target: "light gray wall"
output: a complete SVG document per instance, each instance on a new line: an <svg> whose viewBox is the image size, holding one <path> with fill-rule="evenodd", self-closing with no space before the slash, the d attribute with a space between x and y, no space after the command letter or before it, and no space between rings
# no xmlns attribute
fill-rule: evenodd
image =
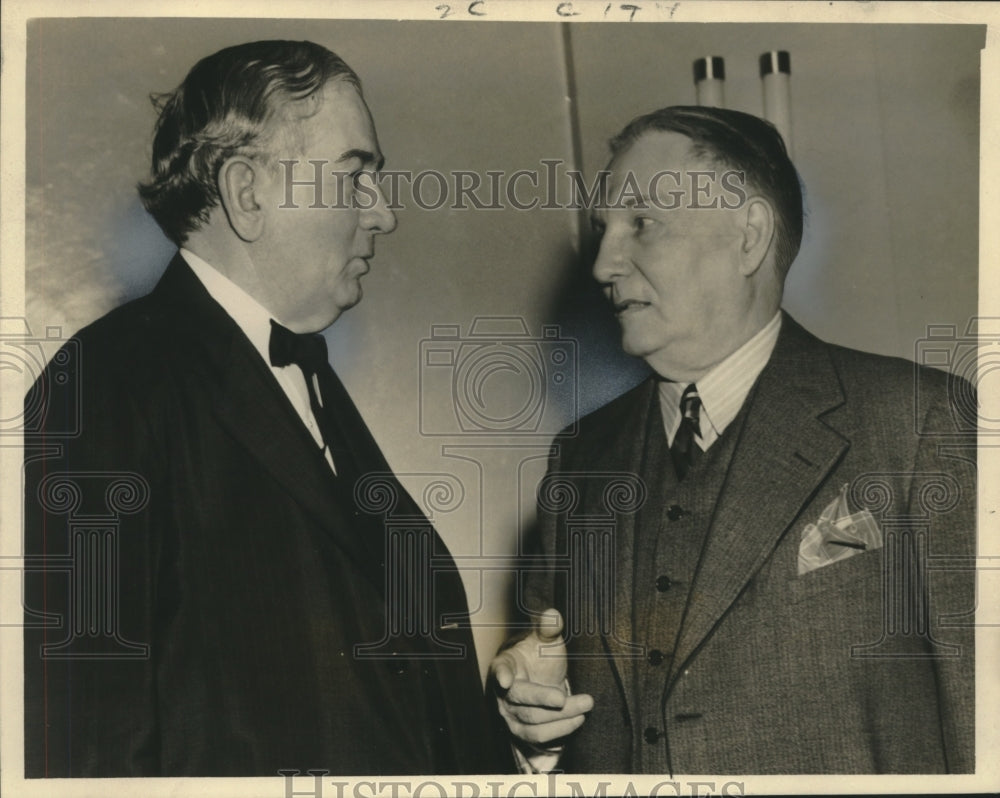
<svg viewBox="0 0 1000 798"><path fill-rule="evenodd" d="M146 173L154 114L147 94L174 88L197 59L224 46L259 38L310 38L338 52L360 73L390 169L539 170L542 158L573 162L571 102L580 120L581 165L589 177L605 163L605 141L633 116L660 106L695 101L690 62L703 54L726 57L728 107L762 113L756 56L768 49L791 51L794 155L807 189L808 216L804 248L789 277L786 306L801 322L824 338L871 351L910 357L928 322L964 325L977 309L979 51L984 39L983 27L936 26L579 24L569 32L575 71L568 82L563 32L554 24L253 20L79 20L39 20L29 26L27 86L28 317L33 331L60 324L67 334L152 286L173 251L140 207L133 187ZM460 504L434 519L453 552L461 558L476 622L483 667L503 634L511 573L485 570L481 554L508 558L533 511L532 494L553 428L619 394L641 376L642 368L619 353L613 323L576 252L578 215L568 210L421 210L410 203L399 215L398 231L379 240L372 271L365 279L365 301L328 330L333 360L393 466L418 497L436 474L452 474L465 490ZM536 336L544 324L558 324L579 353L576 402L551 401L537 436L425 435L419 422L423 399L439 417L455 401L447 386L421 389L421 346L435 324L459 324L464 336L480 316L518 316ZM523 379L507 374L491 384L512 411L523 405Z"/></svg>
<svg viewBox="0 0 1000 798"><path fill-rule="evenodd" d="M726 60L726 106L761 115L764 109L756 59L763 51L783 49L791 53L794 160L806 187L807 221L804 245L788 279L785 308L819 336L860 349L909 357L929 322L961 323L975 312L977 298L979 59L985 29L974 26L788 25L703 25L677 26L576 26L573 51L578 66L585 169L600 169L607 157L604 142L632 117L660 106L695 102L691 63L702 55L723 55Z"/></svg>

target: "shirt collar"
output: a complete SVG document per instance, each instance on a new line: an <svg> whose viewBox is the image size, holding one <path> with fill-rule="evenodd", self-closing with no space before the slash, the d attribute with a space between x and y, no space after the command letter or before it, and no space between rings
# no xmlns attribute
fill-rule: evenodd
<svg viewBox="0 0 1000 798"><path fill-rule="evenodd" d="M269 343L270 339L270 320L275 317L252 297L218 270L203 259L185 248L181 248L180 253L213 299L217 302L241 329L264 360L270 365Z"/></svg>
<svg viewBox="0 0 1000 798"><path fill-rule="evenodd" d="M752 386L772 354L781 326L781 314L780 309L768 324L743 345L715 366L696 382L701 403L700 426L703 440L709 444L717 438L735 418L746 399ZM672 440L680 421L680 398L687 384L662 379L659 383L660 404L668 440Z"/></svg>

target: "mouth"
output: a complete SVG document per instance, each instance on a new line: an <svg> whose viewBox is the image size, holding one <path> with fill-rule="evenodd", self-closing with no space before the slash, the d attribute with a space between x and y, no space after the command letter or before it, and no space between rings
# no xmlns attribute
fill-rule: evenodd
<svg viewBox="0 0 1000 798"><path fill-rule="evenodd" d="M632 299L615 301L613 304L615 314L619 317L637 312L645 308L649 307L650 303Z"/></svg>

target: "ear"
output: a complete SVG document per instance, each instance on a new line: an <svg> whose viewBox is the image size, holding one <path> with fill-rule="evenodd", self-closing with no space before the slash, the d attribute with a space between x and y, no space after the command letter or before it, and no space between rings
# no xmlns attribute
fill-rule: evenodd
<svg viewBox="0 0 1000 798"><path fill-rule="evenodd" d="M770 203L762 196L752 196L745 202L745 218L741 251L741 273L748 277L757 271L770 251L776 228L775 215Z"/></svg>
<svg viewBox="0 0 1000 798"><path fill-rule="evenodd" d="M233 231L245 242L254 242L259 238L264 228L264 214L260 205L257 194L260 188L260 166L244 156L233 156L223 163L218 176L218 186L221 202Z"/></svg>

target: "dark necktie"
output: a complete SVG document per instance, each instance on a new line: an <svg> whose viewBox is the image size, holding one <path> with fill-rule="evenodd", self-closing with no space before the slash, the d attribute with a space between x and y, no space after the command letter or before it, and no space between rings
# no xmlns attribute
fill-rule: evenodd
<svg viewBox="0 0 1000 798"><path fill-rule="evenodd" d="M339 430L321 404L313 378L329 368L326 342L321 334L296 334L271 319L271 333L269 341L269 353L271 366L282 367L294 364L299 366L305 379L311 411L320 431L325 447L329 449L339 476L346 476L345 472L351 461L351 455Z"/></svg>
<svg viewBox="0 0 1000 798"><path fill-rule="evenodd" d="M701 452L695 440L696 435L700 437L700 415L701 401L695 385L691 384L685 388L680 401L681 421L671 446L671 455L673 460L678 481L683 480L689 469L693 466Z"/></svg>

